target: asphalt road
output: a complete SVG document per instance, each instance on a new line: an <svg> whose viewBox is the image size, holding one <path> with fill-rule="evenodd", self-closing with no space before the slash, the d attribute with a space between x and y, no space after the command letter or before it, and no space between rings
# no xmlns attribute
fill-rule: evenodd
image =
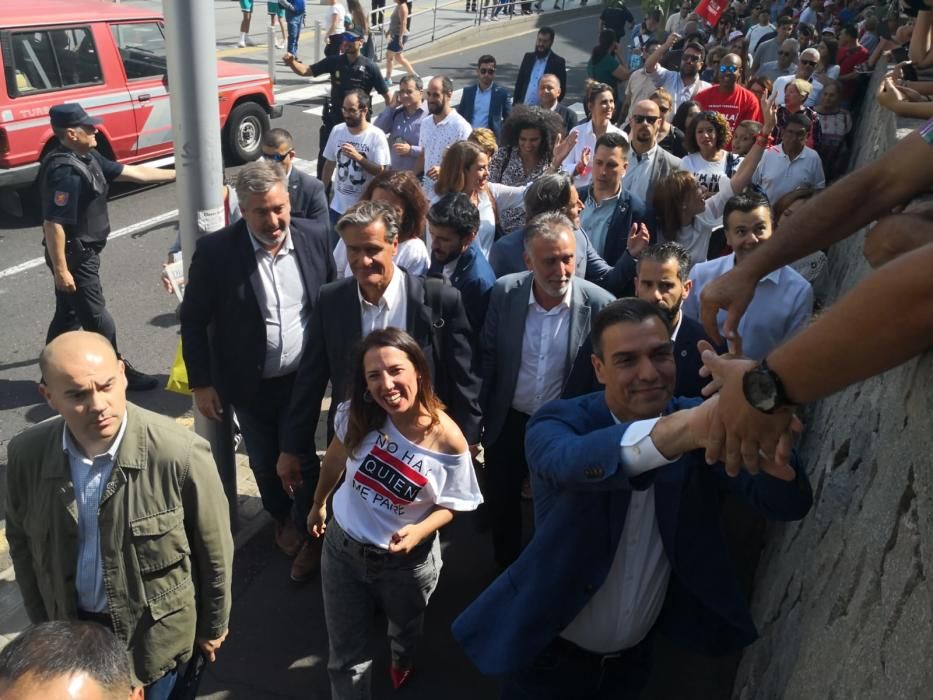
<svg viewBox="0 0 933 700"><path fill-rule="evenodd" d="M119 349L138 369L166 378L177 340L174 297L165 294L159 283L160 266L174 237L175 184L142 187L118 184L113 187L109 210L114 235L103 252L101 275L108 306L117 323ZM0 314L4 330L0 344L0 466L6 463L6 442L24 428L51 415L36 393L37 361L54 308L53 286L50 272L42 262L41 229L38 221L15 217L6 211L0 211ZM485 44L482 39L466 50L440 42L432 56L414 62L421 75L449 75L458 89L473 81L473 63L480 52L494 54L499 62L498 80L511 88L523 53L533 47L536 23L516 21L514 35ZM316 158L320 123L322 84L292 75L287 84L280 83L284 114L272 124L288 129L294 135L299 158L311 160ZM579 103L587 55L581 47L589 46L596 29L593 16L554 21L558 36L554 49L568 60L568 103ZM159 390L133 395L133 401L168 415L179 416L191 408L187 398ZM263 49L234 50L234 59L259 65L264 60ZM235 167L226 171L228 180L235 175Z"/></svg>

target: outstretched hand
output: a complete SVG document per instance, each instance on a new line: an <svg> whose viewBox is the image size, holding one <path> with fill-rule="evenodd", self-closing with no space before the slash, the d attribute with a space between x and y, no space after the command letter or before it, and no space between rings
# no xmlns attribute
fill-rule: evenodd
<svg viewBox="0 0 933 700"><path fill-rule="evenodd" d="M803 425L790 408L779 409L772 414L766 414L752 407L745 398L743 390L743 376L757 364L749 359L733 359L717 356L710 345L703 343L701 347L703 362L718 389L715 405L710 409L714 415L710 417L705 445L707 463L723 461L728 474L735 477L743 466L753 475L761 469L778 478L791 481L796 474L788 464L794 440L794 434L802 432Z"/></svg>
<svg viewBox="0 0 933 700"><path fill-rule="evenodd" d="M723 346L726 340L733 342L740 341L738 330L739 323L753 297L758 280L746 278L737 266L703 288L700 295L700 319L707 334L717 345ZM718 314L721 309L727 310L727 316L723 324L722 334L720 334L718 323Z"/></svg>

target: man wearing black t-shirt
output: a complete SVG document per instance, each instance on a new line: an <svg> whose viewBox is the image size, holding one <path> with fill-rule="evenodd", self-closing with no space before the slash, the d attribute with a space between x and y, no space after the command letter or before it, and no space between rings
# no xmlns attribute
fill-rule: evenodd
<svg viewBox="0 0 933 700"><path fill-rule="evenodd" d="M354 89L361 89L370 97L373 90L382 95L387 106L392 105L388 87L378 66L360 53L364 40L362 36L352 32L346 32L343 36L343 41L340 54L326 57L322 60L311 65L304 64L291 54L286 54L283 60L297 75L312 77L327 74L331 75L331 94L325 109L319 135L319 151L317 161L317 177L321 179L324 164L323 149L334 126L343 121L341 109L345 94Z"/></svg>

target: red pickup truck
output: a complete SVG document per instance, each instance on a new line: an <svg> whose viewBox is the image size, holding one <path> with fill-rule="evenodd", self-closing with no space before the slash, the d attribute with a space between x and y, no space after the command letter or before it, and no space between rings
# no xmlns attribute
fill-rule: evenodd
<svg viewBox="0 0 933 700"><path fill-rule="evenodd" d="M5 2L0 21L0 188L24 188L34 184L43 154L55 143L48 117L49 108L57 103L78 102L90 113L103 119L97 139L100 152L113 159L128 164L159 159L173 155L171 115L167 85L166 48L161 14L103 0L43 0L39 2ZM259 157L262 136L269 127L269 120L281 115L283 107L275 105L271 81L266 74L232 63L218 61L218 96L224 149L228 162L244 162Z"/></svg>

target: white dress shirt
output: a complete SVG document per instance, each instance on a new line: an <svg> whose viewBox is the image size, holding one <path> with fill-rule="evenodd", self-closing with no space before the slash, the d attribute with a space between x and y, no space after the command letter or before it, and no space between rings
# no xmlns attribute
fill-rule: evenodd
<svg viewBox="0 0 933 700"><path fill-rule="evenodd" d="M632 490L622 532L607 578L561 635L578 646L598 654L608 654L633 647L643 640L657 620L664 602L671 571L670 561L665 553L656 517L654 491L652 486L645 490ZM633 422L621 437L620 458L623 471L631 477L673 462L659 452L649 436L659 418ZM621 422L614 416L615 423Z"/></svg>
<svg viewBox="0 0 933 700"><path fill-rule="evenodd" d="M111 476L116 455L125 433L127 420L124 413L119 431L109 449L105 452L92 458L85 456L79 446L74 443L67 426L63 427L62 447L68 459L78 516L77 564L75 578L76 595L78 608L87 612L107 613L109 609L107 594L105 590L98 515L101 500Z"/></svg>
<svg viewBox="0 0 933 700"><path fill-rule="evenodd" d="M374 330L393 327L405 330L407 326L407 292L405 276L403 272L396 267L393 272L391 280L379 300L374 304L364 299L358 286L358 294L361 310L361 330L363 339Z"/></svg>
<svg viewBox="0 0 933 700"><path fill-rule="evenodd" d="M805 145L800 154L793 161L784 153L783 143L765 151L752 179L753 184L760 186L770 201L775 204L786 194L800 187L823 189L826 185L822 162L815 150Z"/></svg>
<svg viewBox="0 0 933 700"><path fill-rule="evenodd" d="M561 170L573 174L585 148L589 148L591 155L595 150L595 145L597 138L593 130L592 121L589 120L573 128L570 133L576 132L577 140L572 150L562 163ZM577 187L588 185L592 183L592 157L590 163L582 174L573 175L573 184ZM618 133L628 140L628 135L610 122L607 124L606 133Z"/></svg>
<svg viewBox="0 0 933 700"><path fill-rule="evenodd" d="M569 339L569 331L573 280L571 281L561 301L550 310L546 310L538 304L534 294L534 282L531 286L522 342L522 355L512 405L515 410L532 416L544 403L559 397L564 383Z"/></svg>
<svg viewBox="0 0 933 700"><path fill-rule="evenodd" d="M290 232L286 230L285 241L274 256L264 249L250 232L250 240L255 251L258 275L251 278L266 331L266 345L263 378L283 376L297 370L304 346L305 332L310 317L308 299Z"/></svg>
<svg viewBox="0 0 933 700"><path fill-rule="evenodd" d="M806 325L812 313L813 293L811 285L791 267L786 266L772 272L758 282L753 298L739 323L738 332L742 339L743 353L752 360L760 360ZM704 287L733 268L735 258L734 254L697 264L692 268L689 277L693 284L691 293L684 302L683 313L699 321L699 298ZM717 315L717 322L720 333L727 314L724 309Z"/></svg>
<svg viewBox="0 0 933 700"><path fill-rule="evenodd" d="M650 74L656 87L663 87L673 96L674 100L671 111L675 113L682 103L692 99L699 92L712 86L697 75L693 83L686 85L679 70L669 70L658 64L654 73Z"/></svg>

